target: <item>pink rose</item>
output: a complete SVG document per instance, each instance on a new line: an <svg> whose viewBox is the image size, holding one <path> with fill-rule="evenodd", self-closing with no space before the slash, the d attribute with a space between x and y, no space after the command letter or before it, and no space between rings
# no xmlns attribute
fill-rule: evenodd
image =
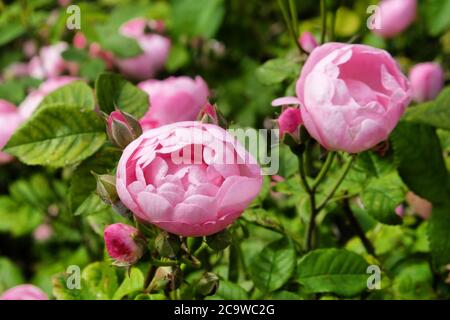
<svg viewBox="0 0 450 320"><path fill-rule="evenodd" d="M127 22L121 26L120 33L125 36L136 39L143 52L138 56L130 58L117 58L115 62L121 72L127 76L139 80L151 78L164 66L169 54L171 43L169 39L161 35L154 33L146 33L146 27L151 25L148 20L141 18L137 18Z"/></svg>
<svg viewBox="0 0 450 320"><path fill-rule="evenodd" d="M22 119L15 106L5 100L0 99L0 149L1 151L17 128L22 123ZM0 152L0 165L12 161L13 157L6 153Z"/></svg>
<svg viewBox="0 0 450 320"><path fill-rule="evenodd" d="M237 141L231 134L216 125L189 121L176 123L147 131L125 148L117 169L117 191L122 202L142 221L154 224L169 232L183 236L202 236L217 233L236 220L258 194L262 184L261 170L254 159Z"/></svg>
<svg viewBox="0 0 450 320"><path fill-rule="evenodd" d="M437 97L444 85L444 72L441 66L436 63L429 62L415 65L411 70L409 77L411 84L413 97L415 101L419 102L423 102L427 101L432 100Z"/></svg>
<svg viewBox="0 0 450 320"><path fill-rule="evenodd" d="M391 38L402 32L409 27L410 24L415 20L417 12L417 0L384 0L379 3L380 9L380 22L380 29L374 29L373 32L383 37L387 38Z"/></svg>
<svg viewBox="0 0 450 320"><path fill-rule="evenodd" d="M129 225L121 223L116 223L106 227L104 231L104 237L106 248L110 257L114 259L114 264L120 266L128 266L135 263L143 256L146 245L146 242L139 230Z"/></svg>
<svg viewBox="0 0 450 320"><path fill-rule="evenodd" d="M56 77L73 68L73 64L68 63L63 59L62 54L68 47L68 44L64 42L60 42L54 45L46 46L42 47L39 51L39 55L32 58L29 63L29 72L30 76L40 79L44 79Z"/></svg>
<svg viewBox="0 0 450 320"><path fill-rule="evenodd" d="M301 115L300 109L295 107L289 107L282 112L277 120L280 132L281 139L287 133L292 134L295 138L299 135L298 131L300 127L303 123Z"/></svg>
<svg viewBox="0 0 450 320"><path fill-rule="evenodd" d="M31 92L19 106L19 112L24 119L29 118L33 112L34 112L45 97L46 96L55 90L73 81L80 80L75 77L65 76L61 76L63 77L58 77L47 80L40 85L38 89Z"/></svg>
<svg viewBox="0 0 450 320"><path fill-rule="evenodd" d="M53 233L53 228L47 223L42 223L34 230L33 234L33 238L37 241L43 242L48 240L52 237Z"/></svg>
<svg viewBox="0 0 450 320"><path fill-rule="evenodd" d="M300 45L307 53L311 53L318 45L318 44L314 36L309 32L303 32L298 40Z"/></svg>
<svg viewBox="0 0 450 320"><path fill-rule="evenodd" d="M301 114L306 128L310 134L328 150L338 150L356 153L366 150L387 139L390 133L394 128L410 102L411 92L408 80L401 72L396 62L386 51L363 45L352 45L337 43L328 43L315 49L309 57L302 70L296 88L297 95L301 104Z"/></svg>
<svg viewBox="0 0 450 320"><path fill-rule="evenodd" d="M144 130L149 129L176 122L194 120L196 119L201 109L207 102L207 98L209 94L208 87L204 80L199 75L194 79L184 76L179 77L171 77L161 81L157 80L150 80L139 83L138 87L145 91L149 96L150 109L141 120L141 124Z"/></svg>
<svg viewBox="0 0 450 320"><path fill-rule="evenodd" d="M0 296L0 300L48 300L48 297L42 290L35 286L30 284L22 284L24 285L19 285L9 289Z"/></svg>

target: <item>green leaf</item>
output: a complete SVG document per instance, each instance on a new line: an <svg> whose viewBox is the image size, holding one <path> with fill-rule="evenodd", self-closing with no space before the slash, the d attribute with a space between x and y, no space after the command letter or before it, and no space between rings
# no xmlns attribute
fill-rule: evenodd
<svg viewBox="0 0 450 320"><path fill-rule="evenodd" d="M413 122L427 124L439 128L450 130L450 87L446 87L434 101L427 102L419 105L408 108L404 116L404 119Z"/></svg>
<svg viewBox="0 0 450 320"><path fill-rule="evenodd" d="M118 282L116 273L114 268L104 262L96 262L91 264L84 268L82 274L81 273L82 278L90 288L90 291L94 293L96 297L96 300L108 300L112 298L118 287Z"/></svg>
<svg viewBox="0 0 450 320"><path fill-rule="evenodd" d="M10 185L9 190L10 194L15 201L23 205L28 205L32 207L40 209L42 211L46 211L49 205L54 204L58 199L48 178L41 174L35 174L27 179L21 179L16 181Z"/></svg>
<svg viewBox="0 0 450 320"><path fill-rule="evenodd" d="M147 94L117 74L107 73L103 73L97 78L95 86L98 102L101 110L108 114L112 112L117 108L131 114L136 118L140 118L149 110L149 102Z"/></svg>
<svg viewBox="0 0 450 320"><path fill-rule="evenodd" d="M40 210L25 204L21 204L6 196L0 196L0 232L9 232L16 236L21 236L31 232L42 222L43 217Z"/></svg>
<svg viewBox="0 0 450 320"><path fill-rule="evenodd" d="M167 298L164 294L160 293L157 293L153 294L140 294L135 297L135 300L167 300Z"/></svg>
<svg viewBox="0 0 450 320"><path fill-rule="evenodd" d="M177 44L176 45L172 46L170 51L169 56L166 62L166 67L169 72L173 72L186 65L190 60L190 56L189 51L185 48L187 47Z"/></svg>
<svg viewBox="0 0 450 320"><path fill-rule="evenodd" d="M53 295L55 296L57 300L95 300L96 298L95 294L91 292L88 283L82 278L80 283L81 287L80 289L75 288L69 289L67 283L69 275L65 273L60 273L53 276L52 281L53 290L52 291Z"/></svg>
<svg viewBox="0 0 450 320"><path fill-rule="evenodd" d="M436 36L443 32L450 27L450 1L434 0L424 0L419 2L424 12L425 20L425 25L427 29L432 36Z"/></svg>
<svg viewBox="0 0 450 320"><path fill-rule="evenodd" d="M405 184L416 194L434 203L439 203L449 198L448 173L442 155L442 151L439 140L436 134L435 129L429 126L421 124L410 123L406 121L401 121L391 135L396 163L398 164L398 171Z"/></svg>
<svg viewBox="0 0 450 320"><path fill-rule="evenodd" d="M190 37L199 37L210 38L214 37L222 22L225 14L224 1L222 0L198 0L194 1L188 0L172 0L172 8L173 16L172 18L174 31L179 35L186 35Z"/></svg>
<svg viewBox="0 0 450 320"><path fill-rule="evenodd" d="M56 106L71 107L75 108L79 110L93 110L95 106L95 102L92 88L87 85L84 81L74 81L54 91L47 95L41 103L39 108L50 106Z"/></svg>
<svg viewBox="0 0 450 320"><path fill-rule="evenodd" d="M106 64L105 63L102 59L98 58L93 58L95 59L90 59L85 61L80 64L80 76L90 81L95 81L95 80L98 76L100 74L104 72L106 68Z"/></svg>
<svg viewBox="0 0 450 320"><path fill-rule="evenodd" d="M364 204L364 207L371 216L382 223L393 225L402 223L402 219L395 213L395 209L404 199L405 192L403 184L398 174L394 171L379 178L371 179L364 189L362 196L362 200Z"/></svg>
<svg viewBox="0 0 450 320"><path fill-rule="evenodd" d="M25 32L25 28L23 24L21 22L17 21L14 22L10 21L5 25L0 26L0 46L4 45L13 40L14 40L20 36Z"/></svg>
<svg viewBox="0 0 450 320"><path fill-rule="evenodd" d="M89 198L96 188L96 180L92 173L92 171L99 174L111 173L115 167L121 155L121 150L110 146L105 146L92 156L81 163L74 173L71 179L69 191L69 201L72 211L78 211L78 207ZM92 205L88 206L92 209Z"/></svg>
<svg viewBox="0 0 450 320"><path fill-rule="evenodd" d="M363 258L355 253L346 250L345 249L321 249L313 251L304 256L299 262L297 269L297 279L300 284L304 285L307 290L316 293L334 293L340 296L349 297L354 296L363 291L367 288L367 280L369 276L366 272L368 264Z"/></svg>
<svg viewBox="0 0 450 320"><path fill-rule="evenodd" d="M301 67L298 64L287 59L282 58L278 58L267 61L256 70L256 77L262 84L267 85L272 85L280 83L285 80L289 78L293 78L297 76Z"/></svg>
<svg viewBox="0 0 450 320"><path fill-rule="evenodd" d="M286 238L281 239L271 243L266 247L259 254L255 256L250 266L250 272L256 287L264 292L274 291L282 287L287 282L294 272L296 255L294 247L291 241Z"/></svg>
<svg viewBox="0 0 450 320"><path fill-rule="evenodd" d="M450 203L449 202L438 206L433 206L433 210L430 218L428 222L428 236L430 245L431 253L433 260L435 268L438 270L442 267L450 263Z"/></svg>
<svg viewBox="0 0 450 320"><path fill-rule="evenodd" d="M99 36L99 40L102 48L108 51L110 51L116 56L120 58L129 58L137 56L143 52L141 48L135 39L124 36L120 34L118 30L114 26L108 25L99 25L96 29Z"/></svg>
<svg viewBox="0 0 450 320"><path fill-rule="evenodd" d="M48 106L38 111L23 125L16 131L7 144L5 151L17 157L23 162L29 165L45 165L53 167L61 167L73 164L85 159L94 153L102 146L106 139L106 135L104 131L104 124L93 111L80 111L70 107Z"/></svg>
<svg viewBox="0 0 450 320"><path fill-rule="evenodd" d="M64 59L65 60L69 61L82 62L90 58L89 57L89 56L85 50L73 47L70 47L61 54Z"/></svg>
<svg viewBox="0 0 450 320"><path fill-rule="evenodd" d="M132 293L136 291L143 290L144 282L144 277L142 273L138 268L134 267L132 267L130 273L125 275L125 278L120 286L113 296L113 300L119 300L126 296L127 295Z"/></svg>
<svg viewBox="0 0 450 320"><path fill-rule="evenodd" d="M25 281L19 268L11 261L7 258L3 257L0 257L0 295L4 291L10 288L20 284L24 283Z"/></svg>
<svg viewBox="0 0 450 320"><path fill-rule="evenodd" d="M220 279L219 284L219 286L215 294L206 298L208 300L248 300L248 295L246 291L241 287L237 284L228 281L223 279Z"/></svg>
<svg viewBox="0 0 450 320"><path fill-rule="evenodd" d="M98 195L94 193L91 193L77 208L74 212L75 217L76 216L80 215L87 216L99 213L104 211L111 207L110 206L102 201Z"/></svg>

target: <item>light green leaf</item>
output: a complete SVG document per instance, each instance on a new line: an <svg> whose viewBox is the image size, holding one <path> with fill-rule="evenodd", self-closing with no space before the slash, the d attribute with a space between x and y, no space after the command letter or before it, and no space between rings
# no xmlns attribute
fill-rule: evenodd
<svg viewBox="0 0 450 320"><path fill-rule="evenodd" d="M294 272L296 255L294 247L291 241L286 238L281 239L271 243L266 247L259 254L254 257L250 267L250 273L257 288L264 292L274 291L282 287L287 282Z"/></svg>
<svg viewBox="0 0 450 320"><path fill-rule="evenodd" d="M0 232L9 232L16 236L21 236L25 234L29 233L35 229L42 221L43 217L40 210L36 208L30 206L26 204L20 204L10 198L5 196L0 196Z"/></svg>
<svg viewBox="0 0 450 320"><path fill-rule="evenodd" d="M144 92L117 74L107 73L103 73L97 78L95 86L98 102L101 110L108 114L112 112L117 108L131 114L137 118L140 118L148 111L149 107L148 95Z"/></svg>
<svg viewBox="0 0 450 320"><path fill-rule="evenodd" d="M419 2L423 9L425 18L425 24L429 32L432 36L436 36L443 32L450 27L450 1L434 0L424 0Z"/></svg>
<svg viewBox="0 0 450 320"><path fill-rule="evenodd" d="M321 249L313 251L304 256L299 262L297 269L297 279L300 284L304 285L307 290L316 293L334 293L340 296L349 297L354 296L363 291L367 288L367 280L369 276L366 272L368 264L363 258L355 253L346 250L345 249Z"/></svg>
<svg viewBox="0 0 450 320"><path fill-rule="evenodd" d="M130 273L125 275L125 278L120 286L113 296L113 300L119 300L126 296L127 295L139 290L143 290L144 282L144 277L142 273L138 268L132 267Z"/></svg>
<svg viewBox="0 0 450 320"><path fill-rule="evenodd" d="M446 87L434 101L430 101L419 105L408 108L404 116L404 119L413 122L427 124L439 128L450 130L450 87Z"/></svg>
<svg viewBox="0 0 450 320"><path fill-rule="evenodd" d="M65 107L49 106L37 111L29 120L16 131L7 144L5 151L16 156L23 162L29 165L45 165L53 167L61 167L74 164L88 157L94 153L102 146L106 139L104 124L93 111L82 111L69 107Z"/></svg>
<svg viewBox="0 0 450 320"><path fill-rule="evenodd" d="M76 108L80 110L93 110L95 106L94 94L92 88L88 86L85 82L81 81L74 81L60 88L59 88L47 95L41 103L39 108L50 106L56 106L71 107Z"/></svg>
<svg viewBox="0 0 450 320"><path fill-rule="evenodd" d="M109 265L104 262L94 262L83 269L82 274L81 273L82 278L90 288L90 290L95 296L97 300L108 300L112 298L118 287L118 282L116 273L114 267Z"/></svg>
<svg viewBox="0 0 450 320"><path fill-rule="evenodd" d="M382 223L393 225L402 223L402 219L395 213L395 208L404 201L405 189L401 180L397 173L395 171L378 178L371 179L364 189L362 196L362 200L364 204L364 207L371 216Z"/></svg>
<svg viewBox="0 0 450 320"><path fill-rule="evenodd" d="M298 64L290 60L282 58L278 58L267 61L256 70L256 77L262 84L267 85L271 85L280 83L285 80L289 78L293 78L298 76L300 68Z"/></svg>
<svg viewBox="0 0 450 320"><path fill-rule="evenodd" d="M7 258L3 257L0 257L0 295L4 291L10 288L20 284L24 283L25 281L19 268L11 261Z"/></svg>

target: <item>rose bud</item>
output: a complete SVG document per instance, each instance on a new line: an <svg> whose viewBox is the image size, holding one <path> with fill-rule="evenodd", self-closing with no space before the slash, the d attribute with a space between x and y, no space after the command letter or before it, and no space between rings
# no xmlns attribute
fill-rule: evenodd
<svg viewBox="0 0 450 320"><path fill-rule="evenodd" d="M395 208L395 211L396 215L402 218L404 217L404 206L401 204L399 205Z"/></svg>
<svg viewBox="0 0 450 320"><path fill-rule="evenodd" d="M392 38L407 29L416 18L417 12L417 0L382 0L379 5L379 21L375 21L379 24L379 29L375 28L373 32L385 38Z"/></svg>
<svg viewBox="0 0 450 320"><path fill-rule="evenodd" d="M0 164L8 163L13 160L13 157L10 155L1 151L7 143L14 132L20 125L23 120L18 111L14 105L5 100L0 99Z"/></svg>
<svg viewBox="0 0 450 320"><path fill-rule="evenodd" d="M74 47L79 49L83 49L87 47L87 39L83 33L79 31L78 33L77 31L73 38L72 42Z"/></svg>
<svg viewBox="0 0 450 320"><path fill-rule="evenodd" d="M435 63L428 62L415 65L411 70L409 77L411 84L413 97L415 101L419 102L423 102L427 101L432 100L437 97L444 85L444 72L442 68L439 64Z"/></svg>
<svg viewBox="0 0 450 320"><path fill-rule="evenodd" d="M183 236L206 236L219 232L236 220L259 193L262 183L261 169L256 161L232 135L216 125L187 121L168 125L147 131L125 148L117 167L117 190L122 203L129 208L140 221L153 224L168 232Z"/></svg>
<svg viewBox="0 0 450 320"><path fill-rule="evenodd" d="M115 260L113 264L117 266L128 266L135 263L143 256L146 246L146 241L138 229L122 223L116 223L106 227L104 231L104 238L108 255Z"/></svg>
<svg viewBox="0 0 450 320"><path fill-rule="evenodd" d="M300 127L303 123L301 115L299 108L289 107L283 110L277 121L279 127L281 140L287 134L291 135L295 141L299 142L300 137L300 133L299 131Z"/></svg>
<svg viewBox="0 0 450 320"><path fill-rule="evenodd" d="M159 267L156 271L154 276L149 286L149 291L157 290L161 290L172 291L178 288L182 284L183 276L181 269L177 267Z"/></svg>
<svg viewBox="0 0 450 320"><path fill-rule="evenodd" d="M138 121L129 114L125 112L119 111L113 111L107 118L107 134L111 142L117 146L122 149L126 147L130 142L134 140L142 134L142 129Z"/></svg>
<svg viewBox="0 0 450 320"><path fill-rule="evenodd" d="M188 121L196 119L202 107L206 105L209 92L208 87L204 80L199 75L194 79L184 76L179 77L171 77L164 80L150 80L139 83L138 87L144 91L149 95L149 110L140 121L144 131L164 125L182 121Z"/></svg>
<svg viewBox="0 0 450 320"><path fill-rule="evenodd" d="M100 198L106 203L110 205L114 205L119 200L118 195L116 189L116 177L112 175L105 174L99 175L94 172L91 173L96 177L97 184L96 191Z"/></svg>
<svg viewBox="0 0 450 320"><path fill-rule="evenodd" d="M196 286L196 292L202 296L207 296L214 295L218 288L219 284L219 277L215 274L211 272L206 272L203 276L199 281Z"/></svg>
<svg viewBox="0 0 450 320"><path fill-rule="evenodd" d="M135 57L129 58L117 58L115 62L121 72L128 77L138 80L142 80L152 78L164 65L168 57L171 45L170 39L156 33L145 33L146 29L151 28L151 22L143 18L136 18L127 22L120 27L120 33L125 36L136 40L143 52Z"/></svg>
<svg viewBox="0 0 450 320"><path fill-rule="evenodd" d="M353 45L338 43L328 43L315 49L311 54L302 69L301 74L296 86L297 95L301 105L300 111L305 127L310 135L328 150L356 153L368 150L386 139L394 128L411 100L411 91L408 79L403 75L396 62L389 53L383 50L364 45Z"/></svg>
<svg viewBox="0 0 450 320"><path fill-rule="evenodd" d="M414 213L426 220L429 218L432 212L432 207L433 209L432 203L427 200L420 197L414 193L410 191L406 194L406 200L408 204L412 209Z"/></svg>
<svg viewBox="0 0 450 320"><path fill-rule="evenodd" d="M179 251L181 245L179 237L164 231L159 233L155 239L155 247L158 252L162 257L171 258L171 259L175 258Z"/></svg>
<svg viewBox="0 0 450 320"><path fill-rule="evenodd" d="M63 77L58 77L47 80L40 84L37 90L32 91L18 107L19 112L24 119L29 118L38 107L39 105L46 96L57 89L74 81L79 80L79 78L67 76L61 76Z"/></svg>
<svg viewBox="0 0 450 320"><path fill-rule="evenodd" d="M205 105L201 110L197 118L197 120L202 122L203 123L209 123L217 125L223 128L227 128L228 124L225 118L221 112L218 109L217 105L211 105L208 101Z"/></svg>
<svg viewBox="0 0 450 320"><path fill-rule="evenodd" d="M0 300L48 300L48 297L42 290L35 286L30 284L19 285L14 287L7 290L0 296Z"/></svg>
<svg viewBox="0 0 450 320"><path fill-rule="evenodd" d="M314 36L309 32L303 32L298 40L300 45L305 52L310 53L318 46L318 44Z"/></svg>

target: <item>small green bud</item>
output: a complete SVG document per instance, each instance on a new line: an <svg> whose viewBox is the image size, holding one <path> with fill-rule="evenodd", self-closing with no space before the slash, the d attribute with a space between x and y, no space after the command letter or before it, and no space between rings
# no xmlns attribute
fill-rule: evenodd
<svg viewBox="0 0 450 320"><path fill-rule="evenodd" d="M159 254L163 257L170 258L172 259L176 257L180 249L180 245L181 243L179 237L177 236L164 231L163 231L159 233L155 239L155 247Z"/></svg>
<svg viewBox="0 0 450 320"><path fill-rule="evenodd" d="M116 178L114 175L102 174L104 175L99 175L93 172L91 173L96 177L97 183L96 191L100 198L107 204L112 205L116 203L119 199L116 188Z"/></svg>
<svg viewBox="0 0 450 320"><path fill-rule="evenodd" d="M206 237L206 242L208 246L212 249L216 251L220 251L223 250L229 246L232 242L232 238L231 233L227 230L229 229L225 229L217 233Z"/></svg>
<svg viewBox="0 0 450 320"><path fill-rule="evenodd" d="M219 284L219 277L215 274L207 271L199 281L197 284L196 288L196 292L201 295L203 296L207 296L214 295L218 288Z"/></svg>

